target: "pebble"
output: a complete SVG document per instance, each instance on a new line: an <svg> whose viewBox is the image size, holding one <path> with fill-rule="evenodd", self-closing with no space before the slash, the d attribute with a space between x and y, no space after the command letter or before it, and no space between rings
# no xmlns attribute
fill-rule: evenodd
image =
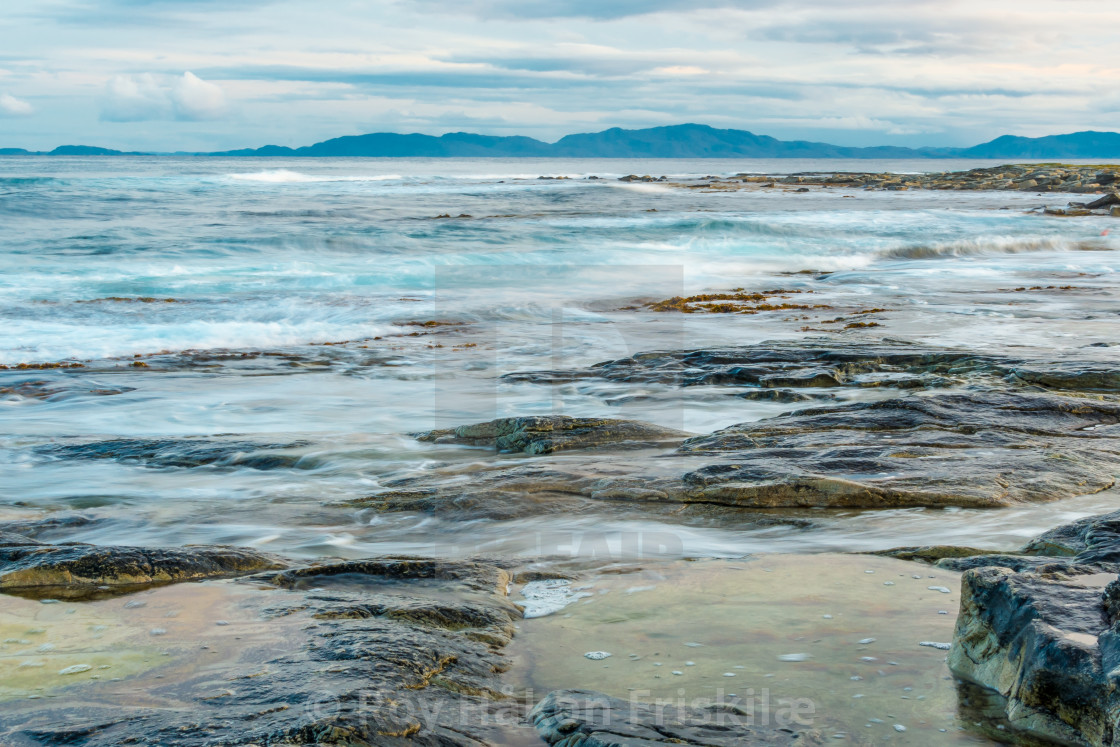
<svg viewBox="0 0 1120 747"><path fill-rule="evenodd" d="M695 662L691 661L686 661L685 664L686 667L690 667L695 666Z"/></svg>
<svg viewBox="0 0 1120 747"><path fill-rule="evenodd" d="M952 593L950 589L946 587L942 586L928 586L927 588L930 590L936 591L947 594Z"/></svg>
<svg viewBox="0 0 1120 747"><path fill-rule="evenodd" d="M948 613L948 611L944 610L939 610L938 613L940 615L947 615Z"/></svg>
<svg viewBox="0 0 1120 747"><path fill-rule="evenodd" d="M791 653L789 654L782 654L777 657L779 661L788 662L800 662L808 660L811 656L807 653Z"/></svg>
<svg viewBox="0 0 1120 747"><path fill-rule="evenodd" d="M941 650L948 650L952 647L950 643L942 642L926 641L922 641L917 645L925 647L929 647Z"/></svg>
<svg viewBox="0 0 1120 747"><path fill-rule="evenodd" d="M44 599L40 600L41 605L42 604L56 604L60 603L60 600L54 599Z"/></svg>
<svg viewBox="0 0 1120 747"><path fill-rule="evenodd" d="M671 674L679 676L683 675L683 671L676 670L672 670Z"/></svg>
<svg viewBox="0 0 1120 747"><path fill-rule="evenodd" d="M59 675L70 675L90 671L93 667L84 663L67 667L59 671Z"/></svg>
<svg viewBox="0 0 1120 747"><path fill-rule="evenodd" d="M822 617L824 619L833 619L833 616L830 614L823 614Z"/></svg>
<svg viewBox="0 0 1120 747"><path fill-rule="evenodd" d="M686 642L682 645L684 645L688 647L702 647L705 645L704 644L696 642Z"/></svg>
<svg viewBox="0 0 1120 747"><path fill-rule="evenodd" d="M161 636L166 634L168 630L161 628L154 628L149 631L150 635L155 636Z"/></svg>
<svg viewBox="0 0 1120 747"><path fill-rule="evenodd" d="M585 658L592 660L603 660L611 656L612 654L608 652L602 651L592 651L584 654Z"/></svg>
<svg viewBox="0 0 1120 747"><path fill-rule="evenodd" d="M228 621L222 620L216 620L214 624L218 626L227 626L230 624Z"/></svg>
<svg viewBox="0 0 1120 747"><path fill-rule="evenodd" d="M895 582L891 581L888 581L883 583L884 586L891 586L895 585Z"/></svg>
<svg viewBox="0 0 1120 747"><path fill-rule="evenodd" d="M738 676L734 673L728 672L723 673L724 678L725 677L733 677Z"/></svg>
<svg viewBox="0 0 1120 747"><path fill-rule="evenodd" d="M147 602L138 600L133 600L124 604L124 609L131 609L140 608L146 606Z"/></svg>
<svg viewBox="0 0 1120 747"><path fill-rule="evenodd" d="M867 638L859 640L857 644L864 645L874 643L877 639L873 638Z"/></svg>
<svg viewBox="0 0 1120 747"><path fill-rule="evenodd" d="M893 727L896 732L905 732L907 728L903 725L899 724L894 724Z"/></svg>
<svg viewBox="0 0 1120 747"><path fill-rule="evenodd" d="M860 658L860 660L866 662L873 662L878 660L877 657L865 656Z"/></svg>

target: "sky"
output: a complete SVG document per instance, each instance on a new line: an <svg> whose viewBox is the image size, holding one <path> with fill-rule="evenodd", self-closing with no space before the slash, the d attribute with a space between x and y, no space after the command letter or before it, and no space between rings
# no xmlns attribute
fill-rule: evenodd
<svg viewBox="0 0 1120 747"><path fill-rule="evenodd" d="M847 145L973 145L1003 134L1037 136L1091 129L1120 131L1120 4L1106 0L589 0L4 0L0 21L0 146L47 150L61 144L87 144L129 150L216 150L272 144L299 146L342 135L381 132L522 134L551 142L568 133L695 122L791 139L813 139Z"/></svg>

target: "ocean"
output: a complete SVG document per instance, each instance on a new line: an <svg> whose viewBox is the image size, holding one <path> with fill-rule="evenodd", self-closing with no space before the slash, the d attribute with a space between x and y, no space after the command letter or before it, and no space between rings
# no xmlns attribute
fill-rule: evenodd
<svg viewBox="0 0 1120 747"><path fill-rule="evenodd" d="M602 530L616 544L626 531L657 529L656 521L618 513L500 519L369 512L346 504L406 477L482 458L477 450L420 443L410 434L509 415L540 414L630 417L700 433L797 409L798 404L728 398L684 388L674 394L590 380L546 386L500 378L516 371L575 368L647 351L803 339L900 339L979 351L1107 356L1116 337L1120 234L1109 217L1070 219L1024 212L1074 197L1030 193L764 189L724 192L618 181L629 173L682 179L750 173L953 170L989 165L983 162L673 160L54 158L7 157L0 160L0 359L0 510L0 522L68 511L89 520L66 533L71 541L171 546L205 542L247 545L306 559L404 552L464 556L487 552L531 556L542 551L542 534ZM791 525L743 528L700 523L673 527L684 555L736 556L755 551L852 550L944 541L1011 546L1061 521L1100 510L1097 497L999 511L905 509L835 512L809 529ZM834 332L822 311L687 315L649 310L651 300L733 288L813 293L814 305L888 309L876 329ZM885 396L870 389L836 394L844 400Z"/></svg>

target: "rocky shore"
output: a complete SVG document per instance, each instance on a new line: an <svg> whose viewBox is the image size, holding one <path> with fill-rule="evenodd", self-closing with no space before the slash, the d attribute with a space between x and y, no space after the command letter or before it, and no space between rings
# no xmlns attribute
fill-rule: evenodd
<svg viewBox="0 0 1120 747"><path fill-rule="evenodd" d="M629 175L619 179L625 182L652 182L678 188L717 192L764 189L771 189L795 193L804 193L820 189L883 191L935 190L940 191L1008 191L1032 193L1041 196L1049 194L1102 195L1095 198L1071 201L1064 207L1039 206L1037 210L1050 215L1069 216L1110 215L1120 218L1120 165L1106 164L1089 166L1065 164L1008 164L962 171L904 174L890 172L819 172L785 175L741 173L731 177L710 175L698 180L675 180L668 177Z"/></svg>
<svg viewBox="0 0 1120 747"><path fill-rule="evenodd" d="M354 512L359 523L385 512L414 512L476 520L610 511L685 525L718 517L726 526L813 523L813 511L931 508L1000 509L1109 491L1120 475L1120 379L1103 348L1055 361L1029 355L991 354L891 340L856 342L813 340L686 350L653 351L579 368L509 373L504 381L530 387L609 385L637 389L653 400L698 391L725 398L796 403L799 410L697 434L631 419L527 415L414 434L417 449L475 449L483 460L438 462L330 508ZM547 563L529 568L507 559L443 559L397 555L311 563L242 547L203 546L162 549L62 542L75 524L49 519L0 525L0 591L24 603L85 605L170 588L219 590L236 596L239 615L266 624L273 642L233 647L219 666L181 673L173 683L151 673L135 675L154 700L26 700L0 705L0 740L7 744L478 745L492 744L619 745L813 744L828 737L812 729L779 729L740 720L721 721L688 705L653 710L596 690L562 688L528 702L506 688L507 649L524 615L510 591L526 581L573 581L581 570ZM947 662L961 683L961 704L984 701L988 716L967 712L996 736L1104 746L1113 743L1120 703L1115 695L1120 627L1120 518L1120 512L1059 527L1012 553L962 547L903 547L884 554L963 574L959 616ZM49 457L73 460L118 460L150 469L239 466L264 471L314 466L284 453L298 442L268 447L249 440L82 440L50 446Z"/></svg>
<svg viewBox="0 0 1120 747"><path fill-rule="evenodd" d="M718 387L726 397L774 397L817 404L790 413L686 438L640 422L566 418L508 419L419 436L422 440L482 442L529 455L565 450L566 459L509 461L469 466L470 480L454 465L386 483L386 490L349 503L382 511L468 512L499 518L573 510L588 503L621 502L656 512L672 505L679 515L702 514L717 508L749 511L804 508L999 507L1034 501L1050 501L1108 490L1116 484L1120 454L1120 385L1111 366L1090 360L1051 364L1042 360L1003 358L895 342L842 346L771 343L738 349L657 352L606 362L584 370L511 373L507 379L544 385L595 380L687 388ZM844 389L894 390L895 396L875 402L832 403ZM624 461L609 454L622 446L631 452Z"/></svg>

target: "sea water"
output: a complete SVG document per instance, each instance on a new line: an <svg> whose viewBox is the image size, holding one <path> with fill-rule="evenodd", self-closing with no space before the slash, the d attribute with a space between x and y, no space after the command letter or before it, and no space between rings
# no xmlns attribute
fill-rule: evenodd
<svg viewBox="0 0 1120 747"><path fill-rule="evenodd" d="M4 158L0 160L0 362L0 465L0 521L35 518L59 511L84 518L58 534L81 542L164 545L212 542L257 546L296 557L359 556L392 552L453 556L495 552L528 557L593 536L622 551L628 534L672 532L680 555L739 556L747 553L869 549L937 541L1008 548L1062 521L1111 508L1113 494L995 512L906 510L821 513L810 528L664 525L605 509L602 516L545 516L508 521L362 512L342 502L379 491L387 481L442 465L494 458L476 450L417 443L410 433L520 413L635 417L699 433L796 409L796 404L753 402L692 390L675 393L601 383L550 387L502 381L505 372L584 366L642 351L821 337L818 314L684 315L648 311L644 302L708 290L812 290L817 304L888 310L879 329L829 339L901 339L980 350L1108 359L1116 341L1120 233L1114 218L1054 218L1027 211L1078 196L1011 192L887 192L852 189L711 191L617 180L630 172L683 180L748 172L945 170L990 165L978 162L682 161L471 159ZM136 439L132 457L57 447ZM21 368L19 364L81 364L81 368ZM1035 286L1072 286L1072 291L1012 291ZM839 396L873 398L883 392L864 390ZM200 460L216 444L227 451Z"/></svg>

